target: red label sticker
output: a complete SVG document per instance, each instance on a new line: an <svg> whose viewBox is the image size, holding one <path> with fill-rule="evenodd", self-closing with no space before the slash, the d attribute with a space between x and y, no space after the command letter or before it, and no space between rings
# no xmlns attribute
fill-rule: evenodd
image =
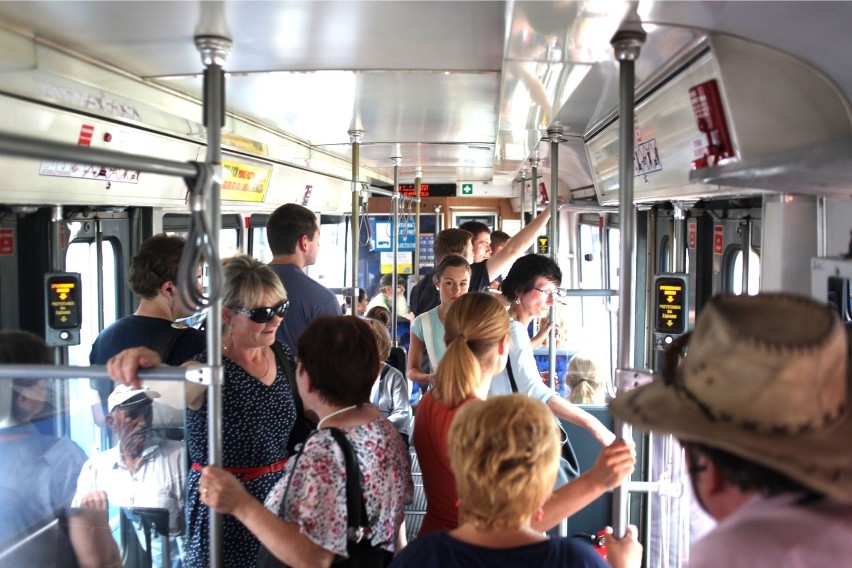
<svg viewBox="0 0 852 568"><path fill-rule="evenodd" d="M94 126L83 124L81 128L80 134L78 140L78 146L90 146L94 130Z"/></svg>
<svg viewBox="0 0 852 568"><path fill-rule="evenodd" d="M0 229L0 255L14 255L14 230L10 228Z"/></svg>
<svg viewBox="0 0 852 568"><path fill-rule="evenodd" d="M720 225L715 225L713 231L713 244L714 254L723 254L724 234L724 227Z"/></svg>
<svg viewBox="0 0 852 568"><path fill-rule="evenodd" d="M697 229L697 222L694 218L688 221L688 249L696 249Z"/></svg>

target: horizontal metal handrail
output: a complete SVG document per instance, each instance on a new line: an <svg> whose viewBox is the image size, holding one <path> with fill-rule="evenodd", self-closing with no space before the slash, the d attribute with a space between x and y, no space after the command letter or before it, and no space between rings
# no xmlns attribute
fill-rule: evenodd
<svg viewBox="0 0 852 568"><path fill-rule="evenodd" d="M52 160L136 170L142 172L194 179L199 174L196 165L190 162L180 162L133 154L89 147L85 147L5 133L0 133L0 155L5 155L42 160Z"/></svg>
<svg viewBox="0 0 852 568"><path fill-rule="evenodd" d="M54 379L71 378L110 379L105 365L95 366L69 366L42 364L37 365L29 364L2 364L0 368L0 380L9 379ZM144 381L163 381L186 380L189 374L195 375L206 368L201 365L195 365L189 368L181 367L161 366L139 370L139 378Z"/></svg>

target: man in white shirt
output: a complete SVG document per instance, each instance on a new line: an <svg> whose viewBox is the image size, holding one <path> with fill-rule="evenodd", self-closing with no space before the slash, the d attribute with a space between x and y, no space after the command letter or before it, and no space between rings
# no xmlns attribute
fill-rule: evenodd
<svg viewBox="0 0 852 568"><path fill-rule="evenodd" d="M832 308L807 298L784 294L760 294L756 296L716 296L704 309L693 332L676 340L666 355L661 378L620 395L609 405L613 415L646 430L674 434L682 443L696 500L719 524L691 548L689 568L730 567L792 567L803 568L848 565L848 542L852 535L852 416L848 334Z"/></svg>
<svg viewBox="0 0 852 568"><path fill-rule="evenodd" d="M160 396L158 392L120 385L109 396L106 423L119 439L118 445L92 457L83 466L77 485L77 491L71 506L92 506L105 501L114 507L163 509L167 511L171 564L175 566L181 554L184 523L184 493L187 464L182 442L160 438L152 432L153 399ZM156 538L152 536L152 556L161 558L154 565L163 565ZM142 545L145 537L140 534ZM137 527L139 534L143 529Z"/></svg>

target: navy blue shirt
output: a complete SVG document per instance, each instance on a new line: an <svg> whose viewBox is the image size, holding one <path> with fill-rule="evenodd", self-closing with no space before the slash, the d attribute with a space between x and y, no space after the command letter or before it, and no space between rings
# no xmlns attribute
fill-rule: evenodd
<svg viewBox="0 0 852 568"><path fill-rule="evenodd" d="M152 347L160 335L171 330L173 322L160 318L132 315L117 320L100 333L93 344L89 359L91 365L104 365L109 358L126 349L134 347ZM176 366L184 363L206 349L206 337L204 333L193 328L186 328L181 331L164 360L166 364Z"/></svg>
<svg viewBox="0 0 852 568"><path fill-rule="evenodd" d="M289 302L289 306L286 314L276 333L276 337L290 348L291 352L296 354L296 342L303 331L313 319L322 316L335 316L340 315L340 306L334 293L305 274L296 264L270 264L269 266L279 277L285 289Z"/></svg>
<svg viewBox="0 0 852 568"><path fill-rule="evenodd" d="M466 543L456 539L445 532L437 532L416 538L395 557L390 567L447 568L464 568L477 567L500 568L516 568L520 566L526 566L538 568L607 568L608 564L590 545L573 538L558 538L513 548L487 548Z"/></svg>

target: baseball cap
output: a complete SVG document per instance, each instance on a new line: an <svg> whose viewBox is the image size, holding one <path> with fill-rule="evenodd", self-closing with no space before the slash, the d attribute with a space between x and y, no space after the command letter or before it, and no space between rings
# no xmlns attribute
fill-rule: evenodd
<svg viewBox="0 0 852 568"><path fill-rule="evenodd" d="M131 399L141 394L145 395L150 399L158 398L161 396L158 392L150 390L148 387L136 388L126 385L118 385L108 398L108 413L111 413L115 407L125 404Z"/></svg>

